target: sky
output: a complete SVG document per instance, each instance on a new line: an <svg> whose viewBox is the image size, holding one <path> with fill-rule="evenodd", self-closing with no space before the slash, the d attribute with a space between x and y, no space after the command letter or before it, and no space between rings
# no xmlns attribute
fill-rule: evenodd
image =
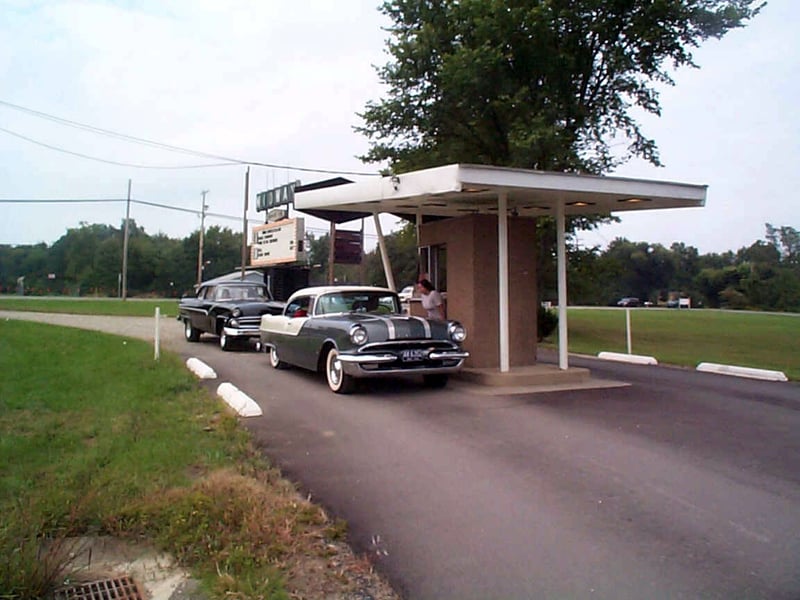
<svg viewBox="0 0 800 600"><path fill-rule="evenodd" d="M148 233L183 238L199 228L203 191L208 208L204 224L242 230L246 161L270 166L250 166L249 226L265 219L254 209L256 192L297 180L305 184L340 174L359 181L377 172L380 166L359 161L369 142L354 129L367 102L380 100L384 91L374 68L390 61L385 51L387 18L378 11L379 0L226 1L206 0L0 0L0 200L24 200L0 203L0 244L51 244L83 222L122 226L131 181L131 218ZM800 189L800 38L800 1L770 0L760 15L745 28L732 31L721 40L709 40L693 52L700 69L682 69L673 74L676 86L660 88L662 116L637 115L646 135L656 139L664 168L633 160L610 175L709 185L705 208L621 213L622 222L579 235L581 246L605 246L616 238L669 245L680 241L705 253L739 249L765 237L765 223L800 229L800 203L794 190ZM313 234L327 233L326 223L309 217L305 227ZM399 227L396 218L381 217L384 233ZM83 203L36 203L55 199L116 201ZM366 221L367 245L375 242L375 227Z"/></svg>

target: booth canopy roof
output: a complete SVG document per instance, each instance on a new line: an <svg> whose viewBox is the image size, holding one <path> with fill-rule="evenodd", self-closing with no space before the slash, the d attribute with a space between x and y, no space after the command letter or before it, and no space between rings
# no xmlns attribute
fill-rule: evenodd
<svg viewBox="0 0 800 600"><path fill-rule="evenodd" d="M594 176L464 164L454 164L399 175L379 177L367 181L322 187L304 186L296 191L294 205L295 209L336 222L342 222L378 213L391 213L414 220L416 216L454 217L472 214L497 214L499 194L506 193L509 213L530 217L553 215L559 202L564 202L566 215L607 215L617 211L694 207L702 207L705 203L707 186L602 176Z"/></svg>

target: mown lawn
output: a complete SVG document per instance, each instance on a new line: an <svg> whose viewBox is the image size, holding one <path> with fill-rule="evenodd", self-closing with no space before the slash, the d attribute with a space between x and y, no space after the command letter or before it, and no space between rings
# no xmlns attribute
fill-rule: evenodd
<svg viewBox="0 0 800 600"><path fill-rule="evenodd" d="M631 310L631 325L632 353L654 357L661 363L694 367L701 362L711 362L782 371L791 379L800 381L800 315L747 312L638 308ZM569 352L596 355L599 351L627 352L625 309L597 309L571 308L568 312ZM545 342L555 345L557 333Z"/></svg>

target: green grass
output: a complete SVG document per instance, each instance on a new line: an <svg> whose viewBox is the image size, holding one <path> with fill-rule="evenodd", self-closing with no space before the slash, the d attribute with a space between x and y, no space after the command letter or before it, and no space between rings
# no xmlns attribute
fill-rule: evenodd
<svg viewBox="0 0 800 600"><path fill-rule="evenodd" d="M178 300L172 299L132 299L124 300L111 298L107 299L55 297L28 297L2 296L0 300L0 310L64 313L121 316L152 316L158 306L162 316L177 316L178 310Z"/></svg>
<svg viewBox="0 0 800 600"><path fill-rule="evenodd" d="M73 535L102 534L151 539L200 576L213 598L289 598L282 573L295 571L299 557L326 555L331 538L340 534L340 524L331 524L320 509L298 497L296 490L267 465L251 443L250 437L226 407L198 384L175 355L164 353L156 363L149 344L95 332L6 319L0 326L0 444L0 598L44 598L62 578L57 552L42 552L42 540L50 540L52 548L64 548Z"/></svg>
<svg viewBox="0 0 800 600"><path fill-rule="evenodd" d="M701 362L711 362L782 371L792 380L800 380L800 317L793 315L768 314L753 312L736 312L709 310L680 310L632 309L631 314L632 353L654 357L661 363L694 367ZM599 351L627 352L625 311L621 309L573 309L568 311L569 352L596 355Z"/></svg>

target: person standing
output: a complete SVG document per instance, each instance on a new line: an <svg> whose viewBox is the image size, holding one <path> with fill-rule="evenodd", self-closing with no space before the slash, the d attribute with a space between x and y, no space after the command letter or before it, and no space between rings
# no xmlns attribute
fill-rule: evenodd
<svg viewBox="0 0 800 600"><path fill-rule="evenodd" d="M418 288L421 295L421 300L422 306L426 311L428 318L435 319L444 319L443 302L441 294L436 290L431 282L427 279L421 279L418 284Z"/></svg>

